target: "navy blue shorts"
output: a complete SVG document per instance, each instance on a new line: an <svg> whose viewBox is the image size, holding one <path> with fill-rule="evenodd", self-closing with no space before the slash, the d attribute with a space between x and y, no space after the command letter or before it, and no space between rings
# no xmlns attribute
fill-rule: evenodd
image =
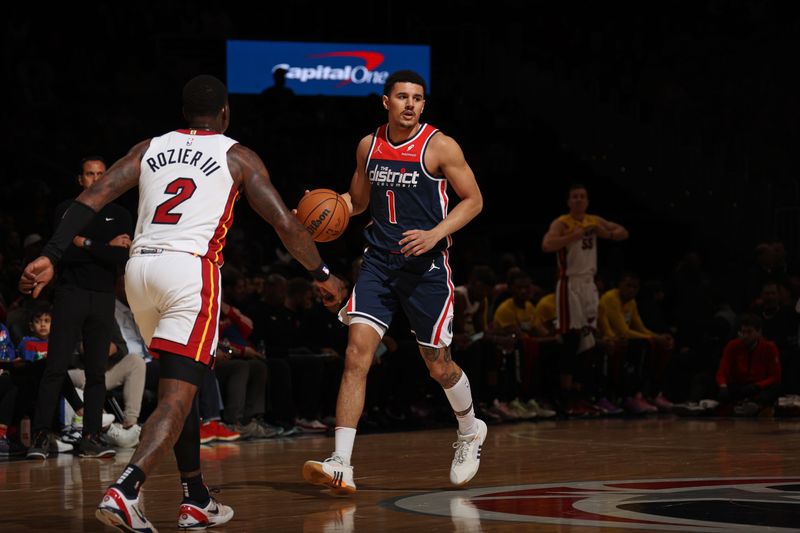
<svg viewBox="0 0 800 533"><path fill-rule="evenodd" d="M368 249L365 253L358 279L347 303L340 314L347 325L354 318L368 321L380 331L384 333L389 326L396 311L400 308L405 312L419 344L431 347L449 346L452 340L453 302L454 288L451 278L451 270L448 260L448 250L426 256L410 257Z"/></svg>

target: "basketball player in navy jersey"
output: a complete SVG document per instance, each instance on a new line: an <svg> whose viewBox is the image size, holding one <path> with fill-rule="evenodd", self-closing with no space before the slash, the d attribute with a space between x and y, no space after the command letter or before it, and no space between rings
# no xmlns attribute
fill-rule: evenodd
<svg viewBox="0 0 800 533"><path fill-rule="evenodd" d="M367 375L375 352L396 311L402 309L410 321L422 355L432 378L442 386L458 420L458 435L450 475L452 484L463 485L475 476L479 467L481 447L487 435L486 424L475 417L469 381L460 367L452 360L451 351L454 289L448 257L452 234L463 227L482 210L482 196L474 175L457 143L431 125L419 122L425 103L425 81L414 71L398 71L389 76L384 86L383 105L388 113L388 123L362 139L357 148L357 166L346 197L355 216L370 207L371 223L365 231L368 246L364 254L362 266L349 301L340 313L341 320L350 326L345 364L336 407L335 450L326 461L306 461L303 470L304 479L312 483L328 486L336 494L352 494L356 489L350 462L358 421L363 410ZM448 183L460 198L458 205L448 212Z"/></svg>
<svg viewBox="0 0 800 533"><path fill-rule="evenodd" d="M102 179L86 190L71 204L41 256L27 265L19 282L19 289L36 297L53 277L54 268L72 240L103 206L134 186L139 186L138 221L125 276L127 298L143 337L160 359L158 406L144 425L137 450L118 481L108 488L95 514L102 523L127 531L151 533L157 531L142 512L139 491L147 476L170 447L174 450L185 496L178 513L178 528L197 530L225 523L233 517L233 509L214 501L204 483L200 468L200 425L196 394L215 356L218 334L220 299L219 282L225 236L233 220L233 205L243 192L254 210L275 229L286 248L308 270L329 302L340 302L345 293L343 282L330 274L307 231L290 212L271 183L265 165L255 153L223 135L228 126L230 113L225 85L213 76L201 75L190 80L183 89L183 108L188 127L140 142L110 168Z"/></svg>

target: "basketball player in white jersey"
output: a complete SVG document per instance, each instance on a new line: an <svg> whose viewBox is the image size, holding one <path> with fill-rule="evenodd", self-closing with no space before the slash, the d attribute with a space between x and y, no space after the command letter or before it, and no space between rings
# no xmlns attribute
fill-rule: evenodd
<svg viewBox="0 0 800 533"><path fill-rule="evenodd" d="M543 252L556 252L559 272L556 291L556 302L557 314L555 324L563 339L564 347L560 373L560 390L565 394L572 389L572 372L576 354L594 345L593 332L596 326L599 298L594 278L597 271L597 237L615 240L626 240L629 232L621 225L587 213L589 201L586 186L579 184L570 186L567 204L570 212L559 217L552 222L542 241Z"/></svg>
<svg viewBox="0 0 800 533"><path fill-rule="evenodd" d="M139 184L138 220L125 277L127 297L142 335L161 361L158 405L143 427L138 448L118 481L109 487L95 514L102 523L127 531L156 532L154 526L144 517L139 502L139 488L168 448L174 449L185 495L178 514L178 528L203 529L230 521L234 511L211 498L201 476L199 446L199 418L195 393L216 353L220 300L220 270L226 235L232 222L234 203L243 191L253 209L274 227L286 248L309 271L330 304L342 301L345 291L342 281L330 275L307 231L290 212L271 183L265 165L255 153L223 135L229 124L230 113L225 85L213 76L201 75L190 80L183 89L183 111L189 127L138 143L108 170L104 178L82 193L71 205L39 258L27 265L19 283L21 290L36 297L53 276L55 266L74 237L104 205Z"/></svg>

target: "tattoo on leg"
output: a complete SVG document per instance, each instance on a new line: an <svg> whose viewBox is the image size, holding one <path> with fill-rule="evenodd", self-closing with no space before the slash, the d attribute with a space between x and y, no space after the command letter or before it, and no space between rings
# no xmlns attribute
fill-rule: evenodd
<svg viewBox="0 0 800 533"><path fill-rule="evenodd" d="M440 381L440 383L443 387L447 389L451 388L457 384L461 376L460 368L458 371L447 374L444 375Z"/></svg>
<svg viewBox="0 0 800 533"><path fill-rule="evenodd" d="M470 403L469 407L466 409L462 411L454 411L454 412L457 417L461 417L465 415L470 412L471 409L472 411L473 405L474 404Z"/></svg>
<svg viewBox="0 0 800 533"><path fill-rule="evenodd" d="M169 391L165 389L171 384L167 383L160 397L156 410L151 414L143 428L140 438L140 442L130 462L143 470L145 474L149 473L163 454L174 446L181 433L193 399L196 387L181 390L181 387L171 387Z"/></svg>
<svg viewBox="0 0 800 533"><path fill-rule="evenodd" d="M421 353L428 363L436 363L441 353L441 349L420 346Z"/></svg>

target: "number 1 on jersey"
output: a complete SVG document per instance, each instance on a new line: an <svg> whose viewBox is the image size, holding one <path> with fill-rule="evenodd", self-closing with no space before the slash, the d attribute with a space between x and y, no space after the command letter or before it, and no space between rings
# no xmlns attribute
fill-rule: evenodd
<svg viewBox="0 0 800 533"><path fill-rule="evenodd" d="M395 195L394 191L386 190L386 195L388 199L389 222L393 224L397 224L395 205Z"/></svg>

